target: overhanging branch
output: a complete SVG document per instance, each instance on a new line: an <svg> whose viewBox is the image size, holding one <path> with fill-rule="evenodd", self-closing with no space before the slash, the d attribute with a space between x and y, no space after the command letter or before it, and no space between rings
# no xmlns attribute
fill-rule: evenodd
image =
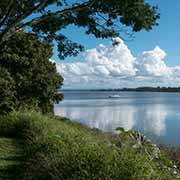
<svg viewBox="0 0 180 180"><path fill-rule="evenodd" d="M48 14L40 17L39 18L35 18L28 22L27 22L16 28L16 32L18 32L24 29L25 27L37 24L51 17L58 15L72 13L70 12L77 11L75 12L83 10L89 7L88 6L87 4L83 4L78 6L77 6L62 10L61 10L54 12Z"/></svg>
<svg viewBox="0 0 180 180"><path fill-rule="evenodd" d="M44 1L40 3L32 9L26 13L21 15L13 22L0 34L0 39L2 40L5 35L19 23L24 19L26 18L36 11L37 11L43 8L45 4L46 4L48 0L44 0Z"/></svg>
<svg viewBox="0 0 180 180"><path fill-rule="evenodd" d="M10 0L10 1L7 7L7 13L5 14L4 15L2 19L0 21L0 27L3 26L6 21L12 12L13 10L13 0Z"/></svg>

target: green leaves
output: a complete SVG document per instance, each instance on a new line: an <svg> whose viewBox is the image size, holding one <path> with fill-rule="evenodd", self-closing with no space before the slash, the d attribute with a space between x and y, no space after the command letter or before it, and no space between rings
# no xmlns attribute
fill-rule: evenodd
<svg viewBox="0 0 180 180"><path fill-rule="evenodd" d="M76 43L66 37L62 32L70 25L84 28L86 34L91 34L98 38L105 38L118 36L124 26L129 26L128 30L136 32L144 29L148 31L152 29L153 26L158 25L157 21L160 17L157 7L150 5L143 0L91 0L83 1L49 0L0 0L0 44L11 36L14 36L15 32L23 31L28 28L29 31L35 33L39 38L48 40L49 42L53 42L53 40L57 40L60 59L64 59L68 56L76 56L81 51L83 46ZM64 41L59 41L58 37L60 33L64 37Z"/></svg>
<svg viewBox="0 0 180 180"><path fill-rule="evenodd" d="M127 137L131 137L133 133L133 131L131 130L127 130L127 131L123 128L122 127L118 127L117 129L116 127L116 132L117 130L120 134L121 138L123 138L123 139Z"/></svg>
<svg viewBox="0 0 180 180"><path fill-rule="evenodd" d="M16 93L14 89L15 85L15 83L12 77L11 77L9 72L4 68L1 68L0 66L0 114L5 114L5 113L10 111L13 110L15 103L15 97Z"/></svg>
<svg viewBox="0 0 180 180"><path fill-rule="evenodd" d="M74 56L78 55L78 53L84 49L83 46L71 41L72 40L67 39L66 37L62 35L58 35L56 38L58 45L59 57L60 59L64 59L68 56Z"/></svg>
<svg viewBox="0 0 180 180"><path fill-rule="evenodd" d="M116 131L119 131L121 133L125 132L125 129L121 127L116 128Z"/></svg>
<svg viewBox="0 0 180 180"><path fill-rule="evenodd" d="M10 108L17 108L29 106L39 109L44 112L52 112L54 102L58 103L62 99L63 95L57 92L61 86L64 79L57 73L55 64L49 61L52 54L52 49L51 44L38 40L37 36L30 34L22 33L18 33L9 39L10 40L3 45L5 46L0 46L0 68L3 68L2 74L0 77L0 101L3 97L3 102L10 104ZM3 106L6 112L7 107Z"/></svg>

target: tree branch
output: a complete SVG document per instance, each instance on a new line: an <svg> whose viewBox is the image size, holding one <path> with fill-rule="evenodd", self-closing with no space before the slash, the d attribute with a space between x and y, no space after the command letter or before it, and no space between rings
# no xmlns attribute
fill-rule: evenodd
<svg viewBox="0 0 180 180"><path fill-rule="evenodd" d="M32 9L26 13L21 15L11 24L0 34L0 39L2 39L6 33L7 33L20 22L24 19L26 18L36 11L41 9L45 5L48 0L44 0L44 1L40 3Z"/></svg>
<svg viewBox="0 0 180 180"><path fill-rule="evenodd" d="M14 23L14 24L18 24L20 22L24 19L31 15L32 14L36 11L37 11L43 8L47 2L49 0L44 0L44 1L40 3L28 12L24 14L23 14L17 18L17 19Z"/></svg>
<svg viewBox="0 0 180 180"><path fill-rule="evenodd" d="M11 14L13 9L13 0L10 0L10 1L7 8L7 13L3 16L5 17L1 18L0 27L3 26L6 21Z"/></svg>
<svg viewBox="0 0 180 180"><path fill-rule="evenodd" d="M66 14L70 13L74 11L80 11L85 9L88 8L88 4L83 4L81 5L72 7L67 9L61 10L54 12L48 14L40 17L38 18L32 19L31 21L27 22L16 28L16 32L18 32L25 28L27 26L34 25L39 23L49 18L57 15Z"/></svg>

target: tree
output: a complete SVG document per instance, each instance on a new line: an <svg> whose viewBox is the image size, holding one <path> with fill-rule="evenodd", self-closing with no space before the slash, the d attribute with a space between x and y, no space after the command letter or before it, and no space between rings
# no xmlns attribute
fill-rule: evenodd
<svg viewBox="0 0 180 180"><path fill-rule="evenodd" d="M2 45L0 45L0 103L0 109L7 112L13 109L17 109L26 106L26 105L37 108L44 112L53 112L53 104L60 101L62 99L62 95L58 93L58 89L62 86L63 78L57 73L55 64L49 61L49 59L52 55L52 45L43 41L38 40L38 37L32 34L25 33L19 32L10 37L8 41Z"/></svg>
<svg viewBox="0 0 180 180"><path fill-rule="evenodd" d="M0 114L6 114L4 113L9 112L14 109L15 103L15 93L14 86L15 88L15 83L12 77L11 77L9 72L5 69L0 67Z"/></svg>
<svg viewBox="0 0 180 180"><path fill-rule="evenodd" d="M79 51L83 51L83 46L72 41L63 34L61 30L66 28L70 25L84 28L86 34L92 34L98 38L105 38L117 36L123 31L124 31L123 26L129 26L134 33L142 29L151 30L152 26L157 25L156 21L159 17L158 8L150 5L143 0L73 0L69 1L65 0L0 0L0 43L2 44L16 32L25 31L32 32L38 35L39 38L44 39L51 42L55 39L58 43L59 57L63 59L68 56L77 55Z"/></svg>

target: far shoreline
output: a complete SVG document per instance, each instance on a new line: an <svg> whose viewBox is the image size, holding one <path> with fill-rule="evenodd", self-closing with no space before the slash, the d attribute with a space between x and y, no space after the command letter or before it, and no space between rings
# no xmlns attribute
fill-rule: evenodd
<svg viewBox="0 0 180 180"><path fill-rule="evenodd" d="M61 89L60 91L66 92L67 90L67 92L70 91L70 92L73 91L100 91L105 92L107 91L112 92L110 91L117 92L158 92L173 93L180 93L180 87L139 87L135 88L118 88L112 89L114 88L102 89L97 89L99 88L95 89Z"/></svg>

